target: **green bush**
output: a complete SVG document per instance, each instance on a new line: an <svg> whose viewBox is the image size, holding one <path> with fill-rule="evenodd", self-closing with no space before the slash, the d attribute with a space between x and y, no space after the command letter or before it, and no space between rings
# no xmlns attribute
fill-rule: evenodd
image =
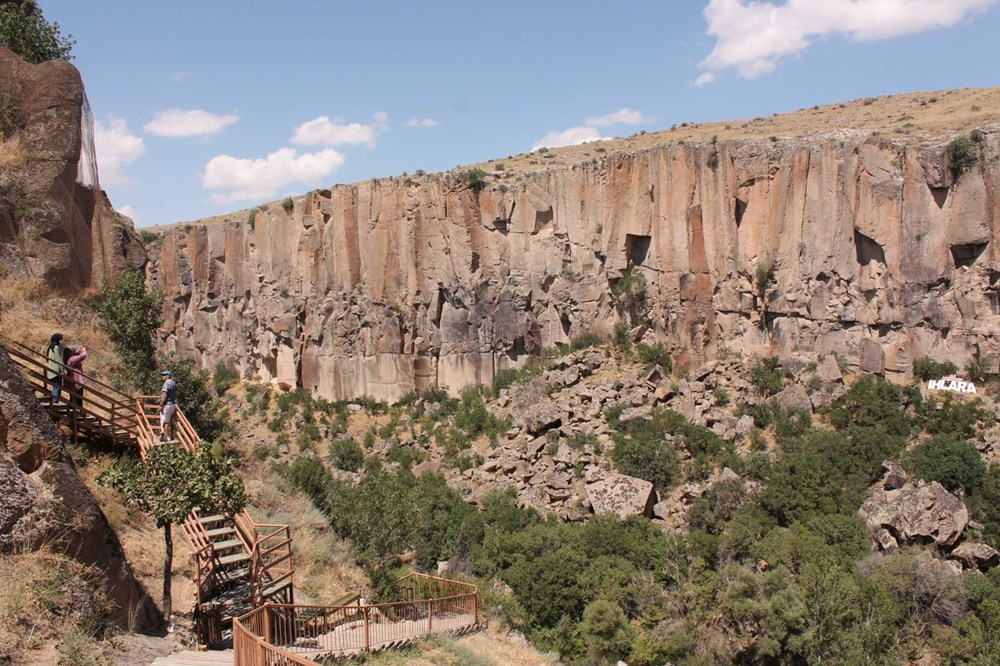
<svg viewBox="0 0 1000 666"><path fill-rule="evenodd" d="M359 445L350 437L333 440L329 445L328 450L328 456L331 464L336 468L351 472L357 472L361 467L364 460L364 455Z"/></svg>
<svg viewBox="0 0 1000 666"><path fill-rule="evenodd" d="M922 381L934 379L938 379L946 375L955 373L959 370L955 364L949 361L942 362L938 362L927 356L922 356L913 361L912 368L914 377Z"/></svg>
<svg viewBox="0 0 1000 666"><path fill-rule="evenodd" d="M903 461L904 467L915 477L929 481L936 481L952 492L963 491L967 494L975 492L983 484L988 470L977 449L970 443L957 440L946 434L924 441L908 451Z"/></svg>
<svg viewBox="0 0 1000 666"><path fill-rule="evenodd" d="M599 335L588 332L576 336L571 340L570 347L572 350L577 351L588 348L601 345L605 342Z"/></svg>
<svg viewBox="0 0 1000 666"><path fill-rule="evenodd" d="M147 293L142 272L129 271L114 284L104 288L94 308L98 318L100 327L109 337L125 369L127 382L133 389L145 394L158 393L159 387L154 348L154 339L161 324L162 297L158 292Z"/></svg>
<svg viewBox="0 0 1000 666"><path fill-rule="evenodd" d="M783 375L779 367L779 361L777 357L763 357L751 369L751 384L761 393L766 396L771 396L781 391L783 387Z"/></svg>
<svg viewBox="0 0 1000 666"><path fill-rule="evenodd" d="M73 58L70 52L75 44L72 35L61 36L59 24L55 22L49 23L44 17L40 8L33 2L5 2L0 5L0 44L8 47L26 61L35 64L59 58L69 60Z"/></svg>
<svg viewBox="0 0 1000 666"><path fill-rule="evenodd" d="M230 387L239 380L240 376L238 370L229 367L222 362L218 362L212 377L212 382L216 395L221 396Z"/></svg>
<svg viewBox="0 0 1000 666"><path fill-rule="evenodd" d="M946 150L950 169L955 180L959 180L963 174L976 165L980 159L980 154L976 144L969 138L963 136L948 143Z"/></svg>
<svg viewBox="0 0 1000 666"><path fill-rule="evenodd" d="M664 374L670 374L672 371L672 358L664 345L661 343L650 345L640 343L636 345L636 351L641 361L647 365L659 367Z"/></svg>
<svg viewBox="0 0 1000 666"><path fill-rule="evenodd" d="M628 351L632 345L630 337L630 329L628 323L624 320L620 320L614 325L613 336L613 342L615 347L622 351Z"/></svg>
<svg viewBox="0 0 1000 666"><path fill-rule="evenodd" d="M544 365L537 363L530 363L520 368L506 368L499 371L494 377L491 384L491 395L496 398L502 390L518 383L524 383L535 377L540 375L544 369Z"/></svg>
<svg viewBox="0 0 1000 666"><path fill-rule="evenodd" d="M478 192L485 188L487 184L487 174L484 170L476 168L466 171L465 174L466 183L473 191Z"/></svg>
<svg viewBox="0 0 1000 666"><path fill-rule="evenodd" d="M923 408L924 420L924 429L933 434L949 435L958 439L971 439L977 435L977 426L981 421L990 417L989 413L981 407L982 403L978 398L968 401L955 399L950 395L946 395L940 404L933 398L928 399Z"/></svg>
<svg viewBox="0 0 1000 666"><path fill-rule="evenodd" d="M281 206L285 213L291 214L294 208L294 202L291 197L287 197L282 201Z"/></svg>
<svg viewBox="0 0 1000 666"><path fill-rule="evenodd" d="M633 630L621 608L609 601L599 599L590 603L584 611L583 618L580 628L586 647L589 662L596 665L617 663L617 661L627 656L633 639Z"/></svg>

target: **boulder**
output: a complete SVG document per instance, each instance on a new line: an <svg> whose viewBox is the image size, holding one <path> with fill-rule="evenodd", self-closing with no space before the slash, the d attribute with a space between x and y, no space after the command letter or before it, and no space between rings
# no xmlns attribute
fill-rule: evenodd
<svg viewBox="0 0 1000 666"><path fill-rule="evenodd" d="M950 557L960 562L965 569L986 569L1000 564L1000 552L988 545L983 543L969 542L963 542L950 553Z"/></svg>
<svg viewBox="0 0 1000 666"><path fill-rule="evenodd" d="M634 515L641 515L653 518L653 508L656 503L656 494L652 483L641 479L620 474L609 474L605 479L586 484L586 492L594 513L611 513L623 518Z"/></svg>
<svg viewBox="0 0 1000 666"><path fill-rule="evenodd" d="M859 513L874 534L884 528L901 544L932 542L941 547L951 546L959 539L969 520L968 510L959 498L950 493L937 482L920 482L916 486L908 485L894 490L876 489L860 508Z"/></svg>
<svg viewBox="0 0 1000 666"><path fill-rule="evenodd" d="M772 399L772 403L779 405L781 408L786 409L794 408L803 410L808 413L812 413L812 404L808 393L805 388L800 384L796 383L786 388L777 394Z"/></svg>

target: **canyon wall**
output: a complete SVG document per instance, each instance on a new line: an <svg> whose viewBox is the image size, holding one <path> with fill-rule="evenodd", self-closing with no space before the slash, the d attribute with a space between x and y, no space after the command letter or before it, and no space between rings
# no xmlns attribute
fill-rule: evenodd
<svg viewBox="0 0 1000 666"><path fill-rule="evenodd" d="M609 337L619 321L626 321L634 337L665 342L683 368L723 354L788 355L800 351L836 352L854 368L907 378L914 358L925 354L962 365L977 356L995 371L1000 360L1000 269L995 241L1000 223L1000 134L994 128L977 137L978 164L955 180L944 148L876 140L824 142L731 142L664 145L637 153L615 153L576 166L532 173L517 181L490 178L485 187L472 187L462 173L376 180L315 191L295 200L290 212L276 204L165 230L153 254L147 277L165 294L162 345L211 369L220 363L239 369L245 377L305 388L324 398L345 398L365 394L388 400L432 384L460 389L587 331ZM633 299L615 297L628 282Z"/></svg>
<svg viewBox="0 0 1000 666"><path fill-rule="evenodd" d="M0 45L0 265L1 275L37 278L59 293L71 294L92 286L99 287L117 278L123 271L142 267L147 257L128 219L115 212L97 182L90 118L84 116L85 100L83 84L78 70L65 60L54 60L35 65L26 62L7 48ZM78 178L84 151L89 159L83 161L84 178Z"/></svg>

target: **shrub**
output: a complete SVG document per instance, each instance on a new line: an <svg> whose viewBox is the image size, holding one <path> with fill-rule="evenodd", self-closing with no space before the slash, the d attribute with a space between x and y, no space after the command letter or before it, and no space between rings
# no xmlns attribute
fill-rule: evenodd
<svg viewBox="0 0 1000 666"><path fill-rule="evenodd" d="M6 2L0 5L0 44L6 46L28 62L35 64L59 58L69 60L73 57L70 53L75 43L71 35L61 36L59 23L54 22L50 23L43 17L42 10L33 2Z"/></svg>
<svg viewBox="0 0 1000 666"><path fill-rule="evenodd" d="M974 166L979 162L980 156L975 143L970 139L966 137L961 137L948 143L946 150L950 169L955 180L958 181L962 175Z"/></svg>
<svg viewBox="0 0 1000 666"><path fill-rule="evenodd" d="M927 356L923 356L914 360L912 366L914 377L922 381L941 378L946 375L955 373L959 370L956 365L950 361L938 362Z"/></svg>
<svg viewBox="0 0 1000 666"><path fill-rule="evenodd" d="M336 468L347 471L355 472L362 466L364 459L363 453L359 445L351 438L341 438L330 442L328 450L328 456L331 464Z"/></svg>
<svg viewBox="0 0 1000 666"><path fill-rule="evenodd" d="M570 348L575 351L601 345L605 341L599 335L590 332L586 332L573 337L570 344Z"/></svg>
<svg viewBox="0 0 1000 666"><path fill-rule="evenodd" d="M776 265L774 259L768 256L758 261L755 266L755 282L758 297L763 300L765 294L768 289L773 283L775 275Z"/></svg>
<svg viewBox="0 0 1000 666"><path fill-rule="evenodd" d="M628 323L624 320L620 320L614 325L613 340L615 347L622 351L627 351L631 348L630 329Z"/></svg>
<svg viewBox="0 0 1000 666"><path fill-rule="evenodd" d="M977 449L970 443L960 441L944 434L922 442L908 452L903 461L907 470L916 477L929 481L936 481L952 492L964 491L967 495L980 487L986 478L987 469Z"/></svg>
<svg viewBox="0 0 1000 666"><path fill-rule="evenodd" d="M253 232L255 229L255 224L257 209L253 209L248 213L247 224L250 231Z"/></svg>
<svg viewBox="0 0 1000 666"><path fill-rule="evenodd" d="M132 271L122 276L117 283L104 288L95 307L101 329L109 336L126 371L128 383L134 388L144 393L158 392L155 357L153 343L154 337L161 324L162 295L146 292L143 276L140 272Z"/></svg>
<svg viewBox="0 0 1000 666"><path fill-rule="evenodd" d="M947 394L942 402L938 403L936 399L928 399L922 410L926 419L924 426L928 433L950 435L958 439L969 439L976 436L977 426L981 419L988 418L989 413L981 407L981 401L977 399L969 401L958 400Z"/></svg>
<svg viewBox="0 0 1000 666"><path fill-rule="evenodd" d="M612 286L612 294L620 309L624 312L634 313L636 309L644 302L646 294L646 279L642 272L630 271L614 282Z"/></svg>
<svg viewBox="0 0 1000 666"><path fill-rule="evenodd" d="M465 172L466 183L474 192L478 192L485 188L487 184L486 178L487 174L484 170L476 168L478 169L472 169Z"/></svg>
<svg viewBox="0 0 1000 666"><path fill-rule="evenodd" d="M294 208L294 202L291 197L286 197L281 204L282 209L288 214L291 214Z"/></svg>
<svg viewBox="0 0 1000 666"><path fill-rule="evenodd" d="M216 366L212 380L214 389L216 394L221 396L232 385L239 380L239 373L235 368L230 368L220 361Z"/></svg>
<svg viewBox="0 0 1000 666"><path fill-rule="evenodd" d="M751 370L751 384L761 393L766 396L771 396L781 391L783 387L783 380L782 373L779 368L779 362L777 357L766 357L760 359Z"/></svg>
<svg viewBox="0 0 1000 666"><path fill-rule="evenodd" d="M492 380L490 392L493 397L499 396L500 391L509 387L517 383L523 383L541 374L544 368L539 364L529 364L519 368L507 368L499 371Z"/></svg>
<svg viewBox="0 0 1000 666"><path fill-rule="evenodd" d="M599 664L612 664L628 655L634 632L621 608L610 601L599 599L590 603L584 611L583 620L580 626L590 663Z"/></svg>
<svg viewBox="0 0 1000 666"><path fill-rule="evenodd" d="M641 361L647 365L659 367L665 375L672 373L672 358L663 344L648 345L640 343L636 345L636 351Z"/></svg>

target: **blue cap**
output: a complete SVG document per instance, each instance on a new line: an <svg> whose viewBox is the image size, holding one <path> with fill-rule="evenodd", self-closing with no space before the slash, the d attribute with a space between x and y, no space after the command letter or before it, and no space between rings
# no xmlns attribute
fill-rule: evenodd
<svg viewBox="0 0 1000 666"><path fill-rule="evenodd" d="M172 376L172 372L169 370L162 370L160 374L162 375L160 376L166 376L170 377Z"/></svg>

